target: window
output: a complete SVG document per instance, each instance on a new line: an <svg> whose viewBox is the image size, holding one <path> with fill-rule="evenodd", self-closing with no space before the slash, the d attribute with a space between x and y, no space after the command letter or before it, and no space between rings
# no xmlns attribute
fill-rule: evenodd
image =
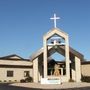
<svg viewBox="0 0 90 90"><path fill-rule="evenodd" d="M24 71L24 77L29 77L30 75L29 76L29 71Z"/></svg>
<svg viewBox="0 0 90 90"><path fill-rule="evenodd" d="M7 77L13 77L13 71L7 71Z"/></svg>

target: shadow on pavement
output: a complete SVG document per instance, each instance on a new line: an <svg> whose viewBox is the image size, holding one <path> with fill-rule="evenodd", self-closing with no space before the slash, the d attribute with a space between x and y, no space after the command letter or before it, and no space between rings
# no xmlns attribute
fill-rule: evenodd
<svg viewBox="0 0 90 90"><path fill-rule="evenodd" d="M90 87L84 87L78 88L74 88L62 89L44 89L32 88L22 87L16 86L12 86L9 84L0 84L0 90L90 90Z"/></svg>

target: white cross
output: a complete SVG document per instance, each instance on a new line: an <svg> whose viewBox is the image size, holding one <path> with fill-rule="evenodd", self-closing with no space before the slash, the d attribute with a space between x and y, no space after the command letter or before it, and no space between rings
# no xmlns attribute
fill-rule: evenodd
<svg viewBox="0 0 90 90"><path fill-rule="evenodd" d="M49 19L54 20L54 28L56 28L56 20L59 19L60 19L60 17L56 17L56 14L54 12L54 17Z"/></svg>

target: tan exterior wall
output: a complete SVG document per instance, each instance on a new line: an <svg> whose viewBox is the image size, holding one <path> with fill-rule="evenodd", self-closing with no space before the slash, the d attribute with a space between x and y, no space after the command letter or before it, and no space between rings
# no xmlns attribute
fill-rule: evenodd
<svg viewBox="0 0 90 90"><path fill-rule="evenodd" d="M30 73L29 74L32 78L33 76L33 71L32 64L33 66L32 62L28 61L19 60L21 61L13 60L0 60L0 81L3 82L7 82L11 81L12 82L16 82L14 81L20 82L21 79L25 79L24 72L25 71L29 71ZM13 77L7 77L7 71L13 71ZM4 64L4 68L3 66ZM10 67L10 65L11 65L11 66ZM13 66L13 67L12 68L12 66ZM15 66L15 67L14 68L14 66ZM31 67L30 68L30 66L31 66ZM24 67L25 67L25 68L24 69Z"/></svg>
<svg viewBox="0 0 90 90"><path fill-rule="evenodd" d="M18 65L23 66L21 65L28 66L32 65L32 62L28 61L26 61L20 60L21 61L14 60L0 60L0 65Z"/></svg>
<svg viewBox="0 0 90 90"><path fill-rule="evenodd" d="M90 64L85 64L81 65L81 72L83 76L90 76Z"/></svg>
<svg viewBox="0 0 90 90"><path fill-rule="evenodd" d="M30 73L31 78L32 76L32 69L27 68L29 69L19 68L0 68L0 81L2 82L6 82L4 81L9 82L11 79L11 82L15 82L15 80L18 82L20 82L21 79L25 79L24 75L24 71L29 71ZM9 70L10 72L10 70L14 72L13 75L13 77L7 77L7 70Z"/></svg>

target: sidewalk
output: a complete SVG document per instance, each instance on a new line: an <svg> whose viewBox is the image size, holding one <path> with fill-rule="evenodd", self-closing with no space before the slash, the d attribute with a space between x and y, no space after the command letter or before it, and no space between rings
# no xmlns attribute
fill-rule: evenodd
<svg viewBox="0 0 90 90"><path fill-rule="evenodd" d="M82 88L80 87L84 88L82 87L86 88L84 87L89 87L89 89L88 90L90 89L90 84L90 83L84 83L80 82L82 83L65 83L58 85L60 84L55 85L47 84L49 85L45 84L47 85L41 84L43 85L36 83L15 83L10 85L14 86L23 87L32 88L45 89L63 89L76 88ZM79 90L80 90L81 89L79 89ZM86 90L86 89L85 88L85 90Z"/></svg>

